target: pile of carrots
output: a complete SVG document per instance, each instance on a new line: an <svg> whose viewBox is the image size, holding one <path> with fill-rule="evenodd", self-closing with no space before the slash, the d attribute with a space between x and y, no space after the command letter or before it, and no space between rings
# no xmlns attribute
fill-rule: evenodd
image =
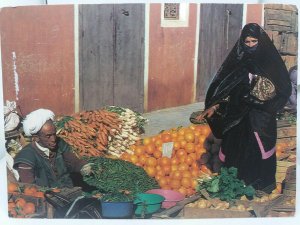
<svg viewBox="0 0 300 225"><path fill-rule="evenodd" d="M117 113L112 112L102 109L99 110L85 111L72 115L69 120L65 122L63 127L59 131L58 135L74 148L75 152L79 157L86 156L104 156L106 153L106 149L108 144L109 138L115 135L120 132L121 126L121 122Z"/></svg>

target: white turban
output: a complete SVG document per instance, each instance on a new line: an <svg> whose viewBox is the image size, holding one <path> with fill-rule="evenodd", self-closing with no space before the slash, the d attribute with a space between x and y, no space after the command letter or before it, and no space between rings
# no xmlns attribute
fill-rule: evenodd
<svg viewBox="0 0 300 225"><path fill-rule="evenodd" d="M36 110L27 115L25 119L23 121L23 129L26 136L31 136L34 134L36 134L49 119L54 120L54 114L51 110L45 109L39 109L37 110Z"/></svg>

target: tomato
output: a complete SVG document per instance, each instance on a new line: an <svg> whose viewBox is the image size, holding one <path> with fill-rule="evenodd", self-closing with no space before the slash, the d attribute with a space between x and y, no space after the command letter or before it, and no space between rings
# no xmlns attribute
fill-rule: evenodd
<svg viewBox="0 0 300 225"><path fill-rule="evenodd" d="M9 193L16 192L19 190L19 185L16 183L9 183L7 188Z"/></svg>
<svg viewBox="0 0 300 225"><path fill-rule="evenodd" d="M35 213L36 210L35 207L34 203L30 202L28 202L24 205L23 210L23 212L26 214L31 214Z"/></svg>

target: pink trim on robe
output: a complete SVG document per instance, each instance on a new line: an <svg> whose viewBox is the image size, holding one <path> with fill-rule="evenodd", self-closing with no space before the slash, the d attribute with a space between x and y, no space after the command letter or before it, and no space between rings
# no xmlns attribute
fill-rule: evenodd
<svg viewBox="0 0 300 225"><path fill-rule="evenodd" d="M223 162L225 162L225 156L222 151L222 149L220 146L219 155L219 159Z"/></svg>
<svg viewBox="0 0 300 225"><path fill-rule="evenodd" d="M266 152L263 145L261 140L257 132L254 132L255 136L257 141L262 155L262 159L267 159L272 156L275 152L276 150L275 146L270 150Z"/></svg>

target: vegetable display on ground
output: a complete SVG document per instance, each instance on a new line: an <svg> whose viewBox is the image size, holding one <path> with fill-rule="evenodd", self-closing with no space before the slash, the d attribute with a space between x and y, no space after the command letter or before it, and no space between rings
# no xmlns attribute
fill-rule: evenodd
<svg viewBox="0 0 300 225"><path fill-rule="evenodd" d="M118 157L124 152L131 152L129 146L133 144L140 139L139 135L140 135L147 120L138 113L126 108L110 106L104 109L85 111L68 116L64 116L58 119L55 122L58 132L58 136L62 138L73 147L74 151L79 157L88 156L100 156L111 155Z"/></svg>
<svg viewBox="0 0 300 225"><path fill-rule="evenodd" d="M144 132L144 127L148 120L143 117L140 113L131 110L131 109L114 106L110 106L105 109L111 112L116 113L118 114L121 121L122 126L120 130L116 135L112 136L108 144L108 151L113 155L117 157L121 157L119 156L124 152L133 153L129 146L133 145L137 141L140 139L140 135Z"/></svg>
<svg viewBox="0 0 300 225"><path fill-rule="evenodd" d="M219 175L204 179L198 179L199 183L196 190L200 191L201 189L205 189L210 195L213 198L220 198L220 200L228 201L229 202L236 199L240 199L242 196L253 197L255 193L255 189L251 186L246 186L244 182L244 181L241 180L237 178L237 169L233 167L228 168L222 167Z"/></svg>
<svg viewBox="0 0 300 225"><path fill-rule="evenodd" d="M108 145L109 136L113 136L120 131L121 126L119 116L115 113L104 110L95 110L93 111L86 111L75 114L70 117L64 117L59 121L57 122L58 134L61 137L69 144L73 147L78 156L101 156L107 154L106 149L107 143Z"/></svg>
<svg viewBox="0 0 300 225"><path fill-rule="evenodd" d="M204 143L210 132L210 127L206 124L199 125L191 125L187 127L183 127L173 128L169 130L165 130L154 136L146 137L129 147L132 149L133 153L124 152L120 158L126 161L132 162L134 164L144 168L148 175L156 179L162 189L167 189L177 191L181 193L185 196L190 196L195 194L195 188L197 184L197 179L199 175L204 173L211 174L211 171L205 164L201 165L198 161L202 154L208 151L204 147ZM169 145L165 143L172 143L172 148L169 156L163 152L163 146Z"/></svg>
<svg viewBox="0 0 300 225"><path fill-rule="evenodd" d="M132 196L138 193L142 193L150 189L158 188L159 186L155 179L148 176L144 169L124 160L107 158L103 157L91 157L87 159L89 163L92 163L92 167L93 173L90 175L84 176L84 181L88 184L95 187L97 189L95 192L107 194L108 193L124 193Z"/></svg>

